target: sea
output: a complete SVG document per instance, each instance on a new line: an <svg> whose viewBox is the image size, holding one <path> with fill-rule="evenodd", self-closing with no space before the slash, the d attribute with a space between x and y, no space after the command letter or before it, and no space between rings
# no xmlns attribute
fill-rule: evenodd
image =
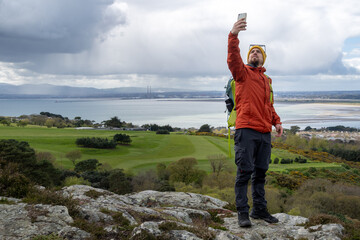
<svg viewBox="0 0 360 240"><path fill-rule="evenodd" d="M186 128L198 128L204 124L208 124L213 127L222 127L226 126L227 115L225 106L224 99L128 99L107 99L0 99L0 116L6 116L17 117L23 115L38 114L41 112L48 112L61 115L70 119L77 117L84 119L92 120L98 123L116 116L122 121L129 122L139 126L147 124L169 125L173 127ZM320 103L300 103L276 102L274 106L283 123L284 127L298 126L302 129L308 126L314 128L318 128L341 125L348 127L360 128L360 105L352 104Z"/></svg>

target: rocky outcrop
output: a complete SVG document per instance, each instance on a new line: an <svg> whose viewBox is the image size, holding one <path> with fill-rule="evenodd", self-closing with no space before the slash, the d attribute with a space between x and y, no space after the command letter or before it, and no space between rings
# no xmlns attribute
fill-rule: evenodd
<svg viewBox="0 0 360 240"><path fill-rule="evenodd" d="M263 221L252 219L253 227L244 229L238 226L236 213L230 211L224 208L228 203L211 197L192 193L145 191L133 194L118 195L108 191L80 185L63 188L61 193L79 201L79 217L89 225L93 224L94 228L100 226L103 233L100 239L204 239L230 240L241 239L257 240L258 239L341 239L343 228L340 224L330 224L314 226L305 229L304 225L309 219L280 213L274 215L280 220L278 224L269 224ZM9 199L0 204L0 239L8 240L23 239L31 239L36 236L53 234L64 239L88 239L95 236L91 233L75 227L74 220L69 214L67 208L63 206L55 206L39 204L33 205L23 203L18 199Z"/></svg>

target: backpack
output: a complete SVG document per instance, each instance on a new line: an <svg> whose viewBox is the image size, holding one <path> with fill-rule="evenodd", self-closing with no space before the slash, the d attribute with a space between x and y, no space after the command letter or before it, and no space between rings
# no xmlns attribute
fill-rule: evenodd
<svg viewBox="0 0 360 240"><path fill-rule="evenodd" d="M227 98L225 101L226 105L227 118L228 128L228 133L229 153L229 159L231 156L231 146L230 142L231 136L231 132L230 127L235 127L236 117L236 111L235 90L235 81L232 76L228 81L227 85L225 87L225 91ZM272 104L274 103L273 92L271 81L270 77L265 74L269 81L270 91L270 101Z"/></svg>

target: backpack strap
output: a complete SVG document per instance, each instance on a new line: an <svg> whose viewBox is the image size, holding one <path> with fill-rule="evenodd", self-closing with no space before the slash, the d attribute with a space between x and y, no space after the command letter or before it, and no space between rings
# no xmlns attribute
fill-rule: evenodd
<svg viewBox="0 0 360 240"><path fill-rule="evenodd" d="M229 113L227 121L228 123L228 128L235 126L236 116L236 103L235 96L236 92L235 90L236 84L234 79L232 78L231 78L228 83L227 88L227 94L232 101L233 101L234 105L233 109Z"/></svg>

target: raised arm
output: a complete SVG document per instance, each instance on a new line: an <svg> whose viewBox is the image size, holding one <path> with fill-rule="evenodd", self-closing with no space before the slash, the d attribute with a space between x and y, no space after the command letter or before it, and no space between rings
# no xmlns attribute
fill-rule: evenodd
<svg viewBox="0 0 360 240"><path fill-rule="evenodd" d="M245 19L241 19L235 23L229 35L228 40L228 55L227 60L228 66L235 80L236 81L240 81L242 77L242 71L245 67L240 55L239 43L238 34L241 31L245 31L246 29L246 23Z"/></svg>

